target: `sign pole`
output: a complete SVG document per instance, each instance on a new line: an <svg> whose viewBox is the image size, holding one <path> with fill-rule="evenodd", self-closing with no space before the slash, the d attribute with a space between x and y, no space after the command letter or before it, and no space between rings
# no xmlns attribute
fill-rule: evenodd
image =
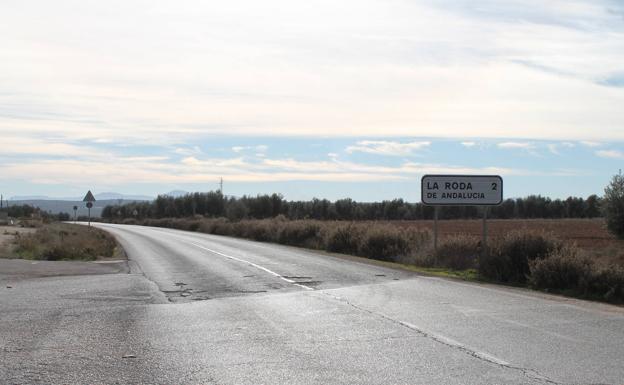
<svg viewBox="0 0 624 385"><path fill-rule="evenodd" d="M488 233L487 220L488 207L486 206L484 207L483 208L483 213L482 234L482 252L483 256L487 257L488 253L487 238Z"/></svg>
<svg viewBox="0 0 624 385"><path fill-rule="evenodd" d="M91 218L90 215L90 210L93 206L93 202L97 201L96 200L90 190L89 190L83 200L85 203L86 201L86 206L88 209L88 226L90 227Z"/></svg>
<svg viewBox="0 0 624 385"><path fill-rule="evenodd" d="M437 251L438 241L438 222L439 210L439 206L435 206L434 211L434 251Z"/></svg>

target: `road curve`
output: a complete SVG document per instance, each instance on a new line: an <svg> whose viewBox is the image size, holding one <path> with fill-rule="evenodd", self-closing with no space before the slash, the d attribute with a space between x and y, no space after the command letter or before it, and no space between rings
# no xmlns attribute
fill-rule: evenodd
<svg viewBox="0 0 624 385"><path fill-rule="evenodd" d="M300 249L223 237L158 228L96 224L116 236L130 258L131 274L25 281L15 295L0 297L7 312L0 314L0 335L9 337L0 355L5 365L0 374L6 383L74 383L134 383L183 384L620 384L624 382L624 312L622 308L547 295L524 290L434 278ZM7 325L19 325L26 319L30 324L15 331Z"/></svg>

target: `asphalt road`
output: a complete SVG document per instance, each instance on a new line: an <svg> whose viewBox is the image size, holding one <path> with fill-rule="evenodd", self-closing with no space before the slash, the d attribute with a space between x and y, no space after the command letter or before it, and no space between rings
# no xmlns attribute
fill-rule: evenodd
<svg viewBox="0 0 624 385"><path fill-rule="evenodd" d="M299 249L216 236L137 226L98 225L116 235L128 254L130 273L123 273L31 278L0 273L0 384L54 383L67 384L346 384L624 384L624 308L563 298L523 290L420 276L408 272Z"/></svg>

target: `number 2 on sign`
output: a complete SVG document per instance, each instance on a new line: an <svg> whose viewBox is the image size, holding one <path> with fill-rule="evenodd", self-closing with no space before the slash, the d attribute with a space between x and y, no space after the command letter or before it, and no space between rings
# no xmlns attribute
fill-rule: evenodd
<svg viewBox="0 0 624 385"><path fill-rule="evenodd" d="M497 183L493 183L491 184L492 188L492 191L496 191L497 189Z"/></svg>

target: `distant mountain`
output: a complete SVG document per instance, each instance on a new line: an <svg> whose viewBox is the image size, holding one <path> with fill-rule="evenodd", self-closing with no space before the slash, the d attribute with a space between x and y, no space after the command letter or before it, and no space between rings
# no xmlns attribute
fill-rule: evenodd
<svg viewBox="0 0 624 385"><path fill-rule="evenodd" d="M74 212L72 207L77 206L77 216L86 216L88 213L85 203L81 200L62 200L44 199L42 200L11 200L7 202L10 206L17 205L29 205L35 207L37 207L43 211L53 214L57 214L61 212L68 213L73 217ZM95 218L101 216L101 213L105 206L112 205L127 204L132 202L136 202L138 200L116 199L101 200L99 198L93 205L91 209L91 216Z"/></svg>
<svg viewBox="0 0 624 385"><path fill-rule="evenodd" d="M57 198L53 198L46 196L13 196L15 197L11 197L10 200L19 200L17 201L26 200L44 200L59 199Z"/></svg>
<svg viewBox="0 0 624 385"><path fill-rule="evenodd" d="M162 195L166 195L172 197L181 197L186 195L190 193L189 192L181 190L174 190Z"/></svg>
<svg viewBox="0 0 624 385"><path fill-rule="evenodd" d="M140 195L131 195L123 194L112 192L106 192L102 193L96 194L95 195L96 200L111 200L115 199L132 200L137 200L135 201L144 200L152 200L155 198L150 196Z"/></svg>
<svg viewBox="0 0 624 385"><path fill-rule="evenodd" d="M143 195L132 195L124 194L113 192L105 192L103 193L95 194L96 201L105 200L119 200L117 199L136 201L147 201L155 199L149 196ZM38 196L15 196L10 198L11 201L42 201L46 200L51 201L82 201L83 196L77 197L60 197Z"/></svg>

